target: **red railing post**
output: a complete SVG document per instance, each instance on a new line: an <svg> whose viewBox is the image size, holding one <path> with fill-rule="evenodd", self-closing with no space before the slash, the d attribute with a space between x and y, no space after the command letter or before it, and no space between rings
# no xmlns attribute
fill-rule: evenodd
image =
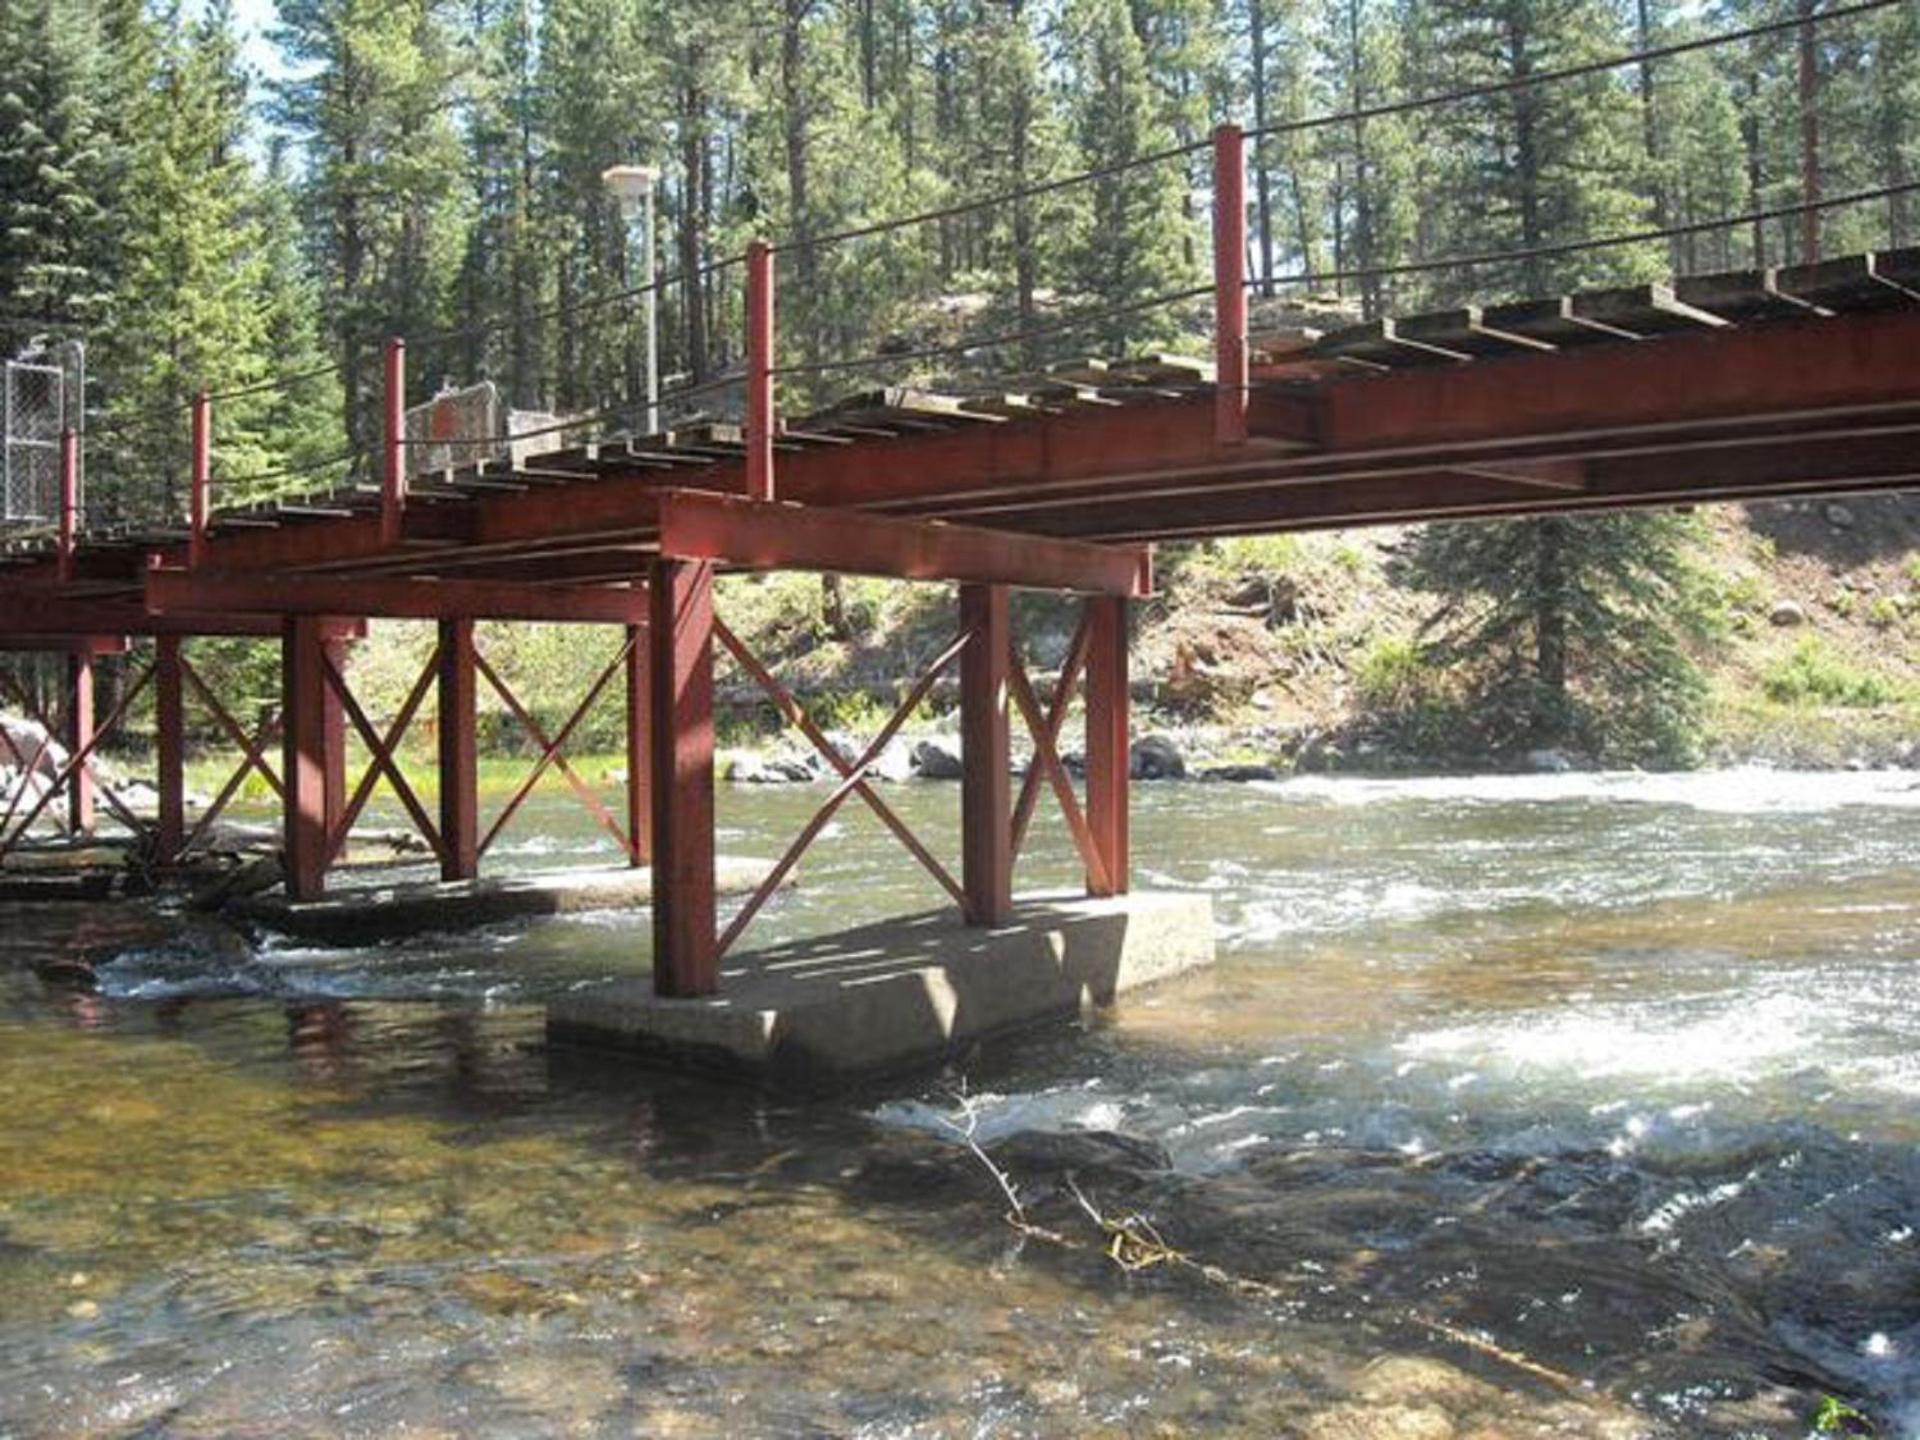
<svg viewBox="0 0 1920 1440"><path fill-rule="evenodd" d="M395 336L386 343L384 374L384 466L382 486L381 523L382 543L389 545L397 544L401 534L401 523L406 491L405 446L405 340Z"/></svg>
<svg viewBox="0 0 1920 1440"><path fill-rule="evenodd" d="M774 498L773 446L774 426L773 372L774 364L774 279L771 246L757 239L749 244L746 263L747 351L746 444L746 492L749 499L769 501Z"/></svg>
<svg viewBox="0 0 1920 1440"><path fill-rule="evenodd" d="M210 504L211 438L211 401L208 393L204 389L195 396L192 406L192 422L190 496L190 528L188 563L190 569L199 567L205 559L206 531Z"/></svg>
<svg viewBox="0 0 1920 1440"><path fill-rule="evenodd" d="M56 573L58 580L63 583L71 581L75 573L75 550L78 522L79 494L79 437L76 428L68 427L62 431L60 455L60 479Z"/></svg>
<svg viewBox="0 0 1920 1440"><path fill-rule="evenodd" d="M1214 202L1213 225L1216 324L1216 439L1225 445L1243 442L1247 436L1249 369L1246 264L1247 230L1243 131L1234 124L1220 124L1214 131Z"/></svg>

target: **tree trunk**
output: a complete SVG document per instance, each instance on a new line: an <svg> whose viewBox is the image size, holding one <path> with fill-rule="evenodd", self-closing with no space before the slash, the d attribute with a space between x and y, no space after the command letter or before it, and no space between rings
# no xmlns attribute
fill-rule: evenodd
<svg viewBox="0 0 1920 1440"><path fill-rule="evenodd" d="M1535 538L1533 586L1535 643L1535 683L1530 720L1530 733L1535 745L1556 745L1566 738L1569 714L1568 697L1568 628L1565 542L1567 521L1560 518L1549 518L1526 522L1534 527Z"/></svg>

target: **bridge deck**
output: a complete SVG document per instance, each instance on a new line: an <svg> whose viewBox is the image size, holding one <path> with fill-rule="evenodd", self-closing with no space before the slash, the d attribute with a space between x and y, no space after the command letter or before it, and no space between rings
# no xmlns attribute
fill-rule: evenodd
<svg viewBox="0 0 1920 1440"><path fill-rule="evenodd" d="M1225 444L1215 435L1213 365L1168 355L1076 362L989 392L946 395L906 387L873 391L784 426L777 440L780 499L1099 541L1134 541L1406 520L1896 487L1915 483L1912 437L1920 417L1920 250L1856 256L1777 272L1740 272L1385 320L1334 330L1254 335L1247 440ZM317 572L589 585L633 579L657 548L659 495L676 488L744 494L745 440L738 426L712 422L656 436L578 443L515 462L489 461L413 479L398 542L382 538L378 486L354 486L213 513L208 559L220 571ZM81 533L69 595L133 596L154 553L177 565L183 529ZM53 538L18 538L0 553L0 580L36 584L51 578Z"/></svg>

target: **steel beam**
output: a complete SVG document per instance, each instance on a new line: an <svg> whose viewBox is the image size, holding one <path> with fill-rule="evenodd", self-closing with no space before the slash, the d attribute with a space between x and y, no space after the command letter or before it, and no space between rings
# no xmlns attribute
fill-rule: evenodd
<svg viewBox="0 0 1920 1440"><path fill-rule="evenodd" d="M967 898L963 916L970 925L987 926L1005 924L1012 916L1012 803L1010 773L1009 682L1010 632L1008 590L1004 585L965 584L960 587L960 625L969 638L961 658L962 796L962 884Z"/></svg>
<svg viewBox="0 0 1920 1440"><path fill-rule="evenodd" d="M656 993L674 998L715 994L719 984L715 892L713 678L713 566L709 561L662 559L653 564L650 581L651 786L653 857L653 972Z"/></svg>
<svg viewBox="0 0 1920 1440"><path fill-rule="evenodd" d="M800 505L758 502L697 491L664 491L660 499L660 548L666 558L716 561L751 569L812 569L903 578L1128 595L1145 593L1145 552L1137 547L1115 548L947 524Z"/></svg>
<svg viewBox="0 0 1920 1440"><path fill-rule="evenodd" d="M181 640L176 636L163 636L156 639L155 682L156 786L158 794L156 845L156 858L162 866L177 862L184 850L186 834L184 768L184 703Z"/></svg>
<svg viewBox="0 0 1920 1440"><path fill-rule="evenodd" d="M652 863L650 780L651 776L650 717L650 669L651 653L643 626L628 627L624 675L625 683L624 700L628 865L637 868Z"/></svg>
<svg viewBox="0 0 1920 1440"><path fill-rule="evenodd" d="M248 575L153 569L146 576L146 605L155 615L181 617L252 611L276 614L336 615L346 613L397 619L486 619L634 625L645 621L646 597L640 588L549 588L493 582L372 577L343 578Z"/></svg>
<svg viewBox="0 0 1920 1440"><path fill-rule="evenodd" d="M473 879L479 872L479 844L476 709L477 694L473 619L462 618L439 621L437 724L438 745L440 833L443 841L442 878L446 881Z"/></svg>
<svg viewBox="0 0 1920 1440"><path fill-rule="evenodd" d="M774 276L772 248L761 240L749 243L746 260L747 357L745 490L748 498L771 502L775 495L774 460Z"/></svg>
<svg viewBox="0 0 1920 1440"><path fill-rule="evenodd" d="M1248 307L1246 283L1247 225L1243 131L1234 124L1220 124L1213 134L1214 195L1213 235L1215 330L1215 438L1224 445L1238 445L1246 440L1249 378Z"/></svg>
<svg viewBox="0 0 1920 1440"><path fill-rule="evenodd" d="M282 656L284 885L290 900L317 900L324 891L329 855L329 810L332 734L339 723L338 709L328 703L326 642L321 622L316 617L294 616L284 622Z"/></svg>
<svg viewBox="0 0 1920 1440"><path fill-rule="evenodd" d="M94 747L95 727L95 701L93 655L87 651L73 651L67 657L68 708L65 717L65 742L70 757L89 755ZM68 797L68 828L71 833L91 835L95 828L95 783L90 764L73 764Z"/></svg>
<svg viewBox="0 0 1920 1440"><path fill-rule="evenodd" d="M1102 856L1106 875L1087 874L1090 895L1126 894L1129 888L1130 846L1129 804L1130 764L1128 645L1128 604L1123 598L1091 597L1086 602L1089 633L1086 669L1086 815L1094 846Z"/></svg>

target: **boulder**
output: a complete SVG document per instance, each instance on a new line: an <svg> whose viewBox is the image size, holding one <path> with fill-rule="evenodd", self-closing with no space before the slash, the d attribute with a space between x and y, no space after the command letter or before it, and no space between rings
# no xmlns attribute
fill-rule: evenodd
<svg viewBox="0 0 1920 1440"><path fill-rule="evenodd" d="M1528 751L1524 758L1525 767L1531 772L1555 774L1571 772L1577 768L1565 752L1556 748L1542 748Z"/></svg>
<svg viewBox="0 0 1920 1440"><path fill-rule="evenodd" d="M777 784L806 783L814 778L813 772L805 761L789 756L772 756L751 752L737 752L727 771L727 778L736 783L749 784Z"/></svg>
<svg viewBox="0 0 1920 1440"><path fill-rule="evenodd" d="M1781 600L1774 605L1769 613L1769 620L1772 625L1783 628L1796 627L1806 624L1808 619L1807 611L1800 603L1792 600Z"/></svg>
<svg viewBox="0 0 1920 1440"><path fill-rule="evenodd" d="M1130 753L1130 775L1132 779L1149 780L1184 778L1187 772L1185 759L1177 745L1167 735L1151 734L1134 741Z"/></svg>
<svg viewBox="0 0 1920 1440"><path fill-rule="evenodd" d="M927 739L914 744L911 757L913 772L922 778L937 780L960 780L965 772L958 751L943 741Z"/></svg>

